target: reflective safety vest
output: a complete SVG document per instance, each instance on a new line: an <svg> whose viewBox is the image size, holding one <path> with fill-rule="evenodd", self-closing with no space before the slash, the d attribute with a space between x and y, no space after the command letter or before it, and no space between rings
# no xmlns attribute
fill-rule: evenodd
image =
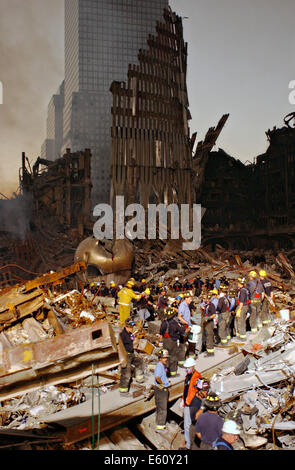
<svg viewBox="0 0 295 470"><path fill-rule="evenodd" d="M195 386L196 386L197 382L202 376L199 372L195 370L191 378L185 404L187 406L189 406L191 403L196 394L197 390Z"/></svg>

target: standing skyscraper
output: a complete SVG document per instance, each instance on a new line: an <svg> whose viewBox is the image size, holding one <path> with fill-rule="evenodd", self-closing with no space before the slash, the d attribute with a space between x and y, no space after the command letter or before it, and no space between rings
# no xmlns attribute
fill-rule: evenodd
<svg viewBox="0 0 295 470"><path fill-rule="evenodd" d="M63 136L61 150L56 149L56 158L70 148L73 152L90 148L92 153L92 203L109 202L110 186L111 137L112 117L111 113L112 97L110 90L110 86L113 81L125 81L128 73L128 64L136 63L139 49L146 47L148 36L155 33L156 23L162 20L164 8L168 8L168 0L65 0L65 67L63 121Z"/></svg>

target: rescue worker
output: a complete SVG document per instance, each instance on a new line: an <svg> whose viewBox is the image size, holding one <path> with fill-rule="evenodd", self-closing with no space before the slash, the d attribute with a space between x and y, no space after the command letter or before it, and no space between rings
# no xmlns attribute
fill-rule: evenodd
<svg viewBox="0 0 295 470"><path fill-rule="evenodd" d="M184 280L183 289L181 289L187 291L192 289L192 284L189 280L185 279Z"/></svg>
<svg viewBox="0 0 295 470"><path fill-rule="evenodd" d="M155 289L155 294L157 295L161 293L163 289L163 284L162 282L158 282L157 287Z"/></svg>
<svg viewBox="0 0 295 470"><path fill-rule="evenodd" d="M233 335L233 328L235 317L235 311L237 306L236 297L236 293L233 289L229 289L228 293L229 307L230 316L229 319L229 331L228 340L230 340L232 335Z"/></svg>
<svg viewBox="0 0 295 470"><path fill-rule="evenodd" d="M109 294L112 298L116 298L117 296L118 291L118 287L117 287L115 282L113 281L111 281L110 285Z"/></svg>
<svg viewBox="0 0 295 470"><path fill-rule="evenodd" d="M248 288L251 303L250 306L251 313L249 323L250 321L251 332L255 333L257 332L257 328L261 328L262 326L259 319L260 315L262 294L263 288L256 271L252 270L249 274L249 280L246 287Z"/></svg>
<svg viewBox="0 0 295 470"><path fill-rule="evenodd" d="M121 325L123 325L128 317L130 317L131 312L132 300L132 299L139 300L141 296L135 293L132 288L134 285L134 281L129 280L126 284L126 286L121 289L118 293L118 301L119 309L120 321Z"/></svg>
<svg viewBox="0 0 295 470"><path fill-rule="evenodd" d="M216 308L218 315L218 332L220 339L222 345L226 345L231 337L229 331L229 326L231 314L229 310L229 301L226 294L226 287L222 285L220 287L221 292L219 293L218 300L217 308Z"/></svg>
<svg viewBox="0 0 295 470"><path fill-rule="evenodd" d="M271 318L269 310L269 307L270 303L273 307L274 305L274 296L273 287L270 281L266 278L267 274L265 270L260 270L259 273L260 282L261 282L263 290L262 293L262 298L261 313L260 311L262 325L266 326L267 325L271 322Z"/></svg>
<svg viewBox="0 0 295 470"><path fill-rule="evenodd" d="M171 304L170 306L174 308L175 308L179 309L178 308L180 304L183 300L184 299L184 295L182 294L180 294L176 296L174 300Z"/></svg>
<svg viewBox="0 0 295 470"><path fill-rule="evenodd" d="M100 284L100 283L95 284L93 281L91 284L90 282L90 290L91 294L95 294Z"/></svg>
<svg viewBox="0 0 295 470"><path fill-rule="evenodd" d="M202 287L204 284L205 283L201 280L201 276L199 275L197 275L195 280L193 281L193 285L195 289L194 295L197 297L199 297L200 296L202 291Z"/></svg>
<svg viewBox="0 0 295 470"><path fill-rule="evenodd" d="M195 368L196 362L192 357L186 359L184 366L186 370L186 375L184 383L184 388L182 398L182 405L184 409L184 436L186 445L186 449L191 449L192 441L190 431L191 423L192 425L191 411L190 407L196 395L197 391L197 382L202 376Z"/></svg>
<svg viewBox="0 0 295 470"><path fill-rule="evenodd" d="M150 294L150 290L148 287L142 294L138 302L137 303L137 315L135 316L136 320L137 318L142 321L142 326L144 326L145 322L151 315L148 309L149 304L153 305L151 301L149 299Z"/></svg>
<svg viewBox="0 0 295 470"><path fill-rule="evenodd" d="M180 292L182 289L182 284L179 282L179 278L177 277L176 276L175 281L173 285L173 290L177 292Z"/></svg>
<svg viewBox="0 0 295 470"><path fill-rule="evenodd" d="M222 432L221 436L216 439L213 444L213 450L234 450L232 444L237 441L240 433L240 429L235 421L231 420L225 420L225 421L222 428Z"/></svg>
<svg viewBox="0 0 295 470"><path fill-rule="evenodd" d="M147 287L147 283L145 279L142 279L141 281L141 285L139 287L139 291L140 293L144 292L144 291Z"/></svg>
<svg viewBox="0 0 295 470"><path fill-rule="evenodd" d="M242 341L246 341L246 323L247 313L249 309L249 292L246 286L246 278L238 278L238 287L239 289L237 299L237 305L235 317L236 319L236 334Z"/></svg>
<svg viewBox="0 0 295 470"><path fill-rule="evenodd" d="M213 444L217 438L221 436L223 424L224 422L223 418L218 415L218 410L221 406L221 402L218 396L213 392L209 392L206 397L204 401L207 411L203 412L198 418L196 422L195 429L196 436L201 440L200 449L203 450L212 450Z"/></svg>
<svg viewBox="0 0 295 470"><path fill-rule="evenodd" d="M102 280L100 284L100 286L98 292L98 296L102 296L105 297L109 295L109 290L107 286L106 285L104 280Z"/></svg>
<svg viewBox="0 0 295 470"><path fill-rule="evenodd" d="M218 301L217 294L218 296L218 291L214 289L214 290L209 291L208 296L208 300L203 316L203 327L205 343L206 351L207 356L214 356L214 324L217 317L217 309Z"/></svg>
<svg viewBox="0 0 295 470"><path fill-rule="evenodd" d="M178 319L180 323L186 327L186 330L189 330L189 328L192 324L191 319L191 311L189 307L189 306L192 301L192 296L190 295L186 297L184 297L183 301L179 304L178 311ZM179 342L179 350L178 365L181 366L184 364L186 355L186 339L183 335Z"/></svg>
<svg viewBox="0 0 295 470"><path fill-rule="evenodd" d="M119 392L121 396L129 396L128 393L132 375L132 366L135 366L135 377L137 382L140 383L144 382L143 363L140 357L135 354L134 349L134 343L135 339L134 330L135 322L129 318L125 322L124 328L120 334L120 337L126 351L126 367L121 367L120 386Z"/></svg>
<svg viewBox="0 0 295 470"><path fill-rule="evenodd" d="M162 321L160 328L160 347L163 347L168 350L169 355L169 359L167 365L169 372L170 376L177 376L178 354L179 356L178 346L181 338L190 330L183 325L175 318L177 314L177 310L170 307L165 310L165 320Z"/></svg>
<svg viewBox="0 0 295 470"><path fill-rule="evenodd" d="M167 412L169 392L168 389L169 384L169 380L167 376L167 365L169 354L167 350L163 349L159 351L159 360L155 368L154 375L155 405L156 403L156 431L164 431L166 427Z"/></svg>
<svg viewBox="0 0 295 470"><path fill-rule="evenodd" d="M159 320L163 320L165 315L164 314L165 307L166 309L168 305L168 299L166 293L166 291L163 287L158 298L157 307L158 316Z"/></svg>

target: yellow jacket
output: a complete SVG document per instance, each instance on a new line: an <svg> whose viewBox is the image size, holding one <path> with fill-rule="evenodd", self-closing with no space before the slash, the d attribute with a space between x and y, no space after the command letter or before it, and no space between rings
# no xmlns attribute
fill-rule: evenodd
<svg viewBox="0 0 295 470"><path fill-rule="evenodd" d="M125 305L130 305L133 298L134 299L139 300L141 296L136 294L133 290L127 287L123 287L118 293L118 300L119 300L118 304Z"/></svg>

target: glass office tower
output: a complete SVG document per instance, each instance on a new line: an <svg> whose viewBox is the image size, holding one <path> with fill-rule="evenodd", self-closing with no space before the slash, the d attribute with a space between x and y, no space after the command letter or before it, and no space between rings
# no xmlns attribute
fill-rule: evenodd
<svg viewBox="0 0 295 470"><path fill-rule="evenodd" d="M65 0L65 69L64 92L63 121L63 140L61 148L57 153L56 158L68 148L73 152L90 148L92 153L92 205L102 202L109 203L110 183L111 137L112 116L111 112L112 96L110 90L110 86L113 81L126 81L129 63L137 63L137 56L140 48L145 48L149 34L155 34L156 21L162 21L164 8L168 8L168 0Z"/></svg>

